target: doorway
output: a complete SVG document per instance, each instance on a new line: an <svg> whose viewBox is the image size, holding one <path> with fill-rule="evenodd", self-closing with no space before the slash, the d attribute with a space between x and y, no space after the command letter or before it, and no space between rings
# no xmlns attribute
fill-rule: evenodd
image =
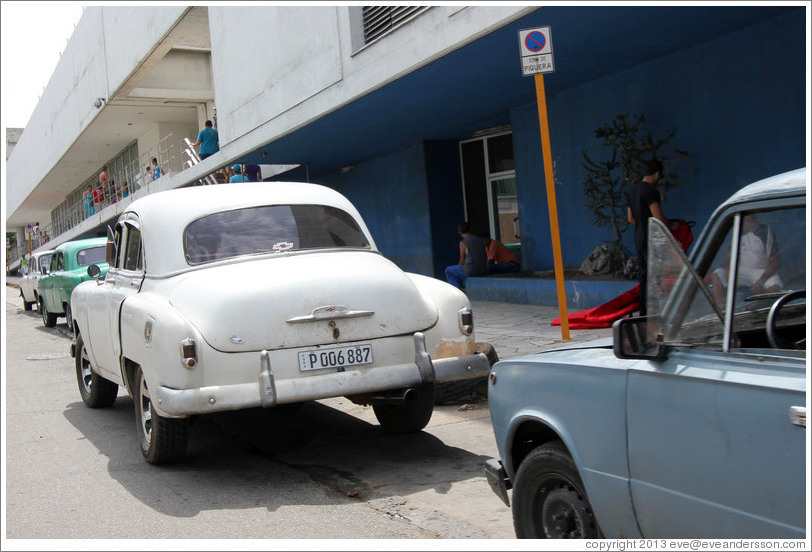
<svg viewBox="0 0 812 552"><path fill-rule="evenodd" d="M466 220L471 224L474 232L481 235L487 232L491 237L503 243L521 260L521 242L512 139L512 134L509 130L461 142L460 149Z"/></svg>

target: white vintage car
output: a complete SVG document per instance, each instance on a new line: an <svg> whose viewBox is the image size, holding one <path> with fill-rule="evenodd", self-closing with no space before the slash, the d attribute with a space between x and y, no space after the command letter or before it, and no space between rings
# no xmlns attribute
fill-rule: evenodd
<svg viewBox="0 0 812 552"><path fill-rule="evenodd" d="M24 310L29 311L36 305L38 310L40 309L38 283L41 275L47 274L49 263L54 250L46 250L32 253L27 259L26 264L23 269L23 275L20 281L20 294L23 300Z"/></svg>
<svg viewBox="0 0 812 552"><path fill-rule="evenodd" d="M76 337L71 347L82 400L91 408L113 404L122 385L133 397L142 453L148 462L156 464L177 460L186 453L188 420L191 416L252 407L267 407L340 396L371 406L383 429L394 433L424 429L433 412L435 384L485 378L496 359L490 344L476 344L470 303L463 293L441 280L404 272L380 253L358 211L343 195L324 186L299 183L245 183L172 189L134 201L120 217L110 236L107 278L78 284L70 297Z"/></svg>

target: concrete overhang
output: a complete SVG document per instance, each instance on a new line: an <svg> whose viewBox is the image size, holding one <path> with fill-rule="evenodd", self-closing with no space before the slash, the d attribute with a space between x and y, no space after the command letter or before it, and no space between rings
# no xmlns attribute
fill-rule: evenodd
<svg viewBox="0 0 812 552"><path fill-rule="evenodd" d="M518 32L523 29L550 26L556 72L544 76L547 99L557 94L666 56L793 12L804 18L804 8L799 6L610 6L592 5L543 7L404 76L286 134L253 147L250 133L223 151L225 161L251 163L306 164L311 176L403 149L424 140L460 140L472 137L479 130L502 126L510 122L509 110L536 101L534 78L522 76ZM619 102L619 112L623 112L628 102Z"/></svg>
<svg viewBox="0 0 812 552"><path fill-rule="evenodd" d="M196 127L198 123L198 108L202 103L214 101L210 62L210 41L208 23L208 11L206 7L191 7L186 13L111 97L101 99L100 106L92 121L70 146L59 161L13 213L7 213L7 228L21 227L33 221L48 220L52 209L83 182L131 143L159 124L185 123Z"/></svg>

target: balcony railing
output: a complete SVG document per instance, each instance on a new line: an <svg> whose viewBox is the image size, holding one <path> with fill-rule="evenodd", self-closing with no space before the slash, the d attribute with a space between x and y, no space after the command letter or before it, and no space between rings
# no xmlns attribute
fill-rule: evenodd
<svg viewBox="0 0 812 552"><path fill-rule="evenodd" d="M111 185L105 190L101 189L97 183L93 185L94 193L87 199L84 194L88 184L84 183L75 190L61 203L53 209L50 223L32 228L26 231L25 242L12 247L7 247L7 269L30 253L44 246L55 237L59 236L72 229L94 214L116 203L143 188L147 188L153 180L151 159L154 157L160 160L159 164L165 172L166 167L178 167L183 170L179 148L171 134L161 140L158 145L139 155L137 161L120 170L109 172Z"/></svg>

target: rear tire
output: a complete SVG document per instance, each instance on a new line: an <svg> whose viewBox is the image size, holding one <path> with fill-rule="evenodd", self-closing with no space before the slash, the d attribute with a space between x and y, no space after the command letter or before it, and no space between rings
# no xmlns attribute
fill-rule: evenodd
<svg viewBox="0 0 812 552"><path fill-rule="evenodd" d="M142 368L138 366L135 373L134 382L134 400L137 429L141 451L146 461L152 464L160 464L169 463L181 459L186 453L188 438L188 419L165 418L157 414L152 404L150 393Z"/></svg>
<svg viewBox="0 0 812 552"><path fill-rule="evenodd" d="M555 539L574 538L585 539L601 538L601 533L596 521L576 466L568 452L559 440L535 448L522 462L516 474L513 495L513 513L515 533L518 538L548 538Z"/></svg>
<svg viewBox="0 0 812 552"><path fill-rule="evenodd" d="M90 408L106 407L114 403L117 397L118 391L118 385L100 376L92 371L92 366L85 346L81 335L77 335L76 340L76 348L75 367L80 394L85 405Z"/></svg>
<svg viewBox="0 0 812 552"><path fill-rule="evenodd" d="M441 383L436 383L435 400L435 404L448 404L452 403L478 400L480 398L487 398L488 380L488 375L472 379L460 380ZM485 354L491 367L499 360L495 350L489 343L477 343L478 352Z"/></svg>
<svg viewBox="0 0 812 552"><path fill-rule="evenodd" d="M401 433L419 431L426 427L433 413L435 384L423 384L416 389L418 395L411 400L400 404L373 404L373 410L384 431L388 433Z"/></svg>
<svg viewBox="0 0 812 552"><path fill-rule="evenodd" d="M26 301L25 297L21 289L20 293L21 299L22 297L23 303L24 311L31 311L34 303Z"/></svg>
<svg viewBox="0 0 812 552"><path fill-rule="evenodd" d="M71 310L70 303L66 303L64 306L64 310L66 318L66 321L68 328L71 332L75 332L72 316L72 312Z"/></svg>
<svg viewBox="0 0 812 552"><path fill-rule="evenodd" d="M56 314L49 313L46 306L43 301L41 304L42 307L41 312L43 323L45 326L50 328L56 325L57 318Z"/></svg>

